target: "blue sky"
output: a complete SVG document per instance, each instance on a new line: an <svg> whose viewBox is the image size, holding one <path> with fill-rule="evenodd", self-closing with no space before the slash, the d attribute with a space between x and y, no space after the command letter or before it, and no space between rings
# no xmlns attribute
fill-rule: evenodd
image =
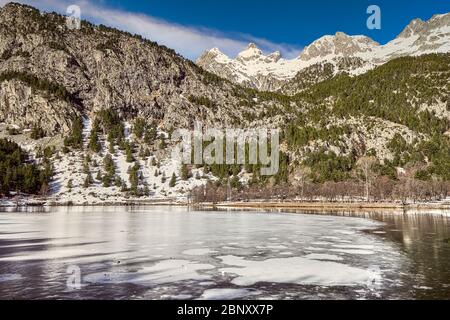
<svg viewBox="0 0 450 320"><path fill-rule="evenodd" d="M249 34L276 42L306 45L323 35L341 31L351 34L366 34L383 43L393 39L412 19L417 18L429 19L433 14L438 13L450 12L450 1L446 0L318 0L301 1L297 0L224 0L220 1L208 0L161 0L131 1L127 2L114 0L104 2L117 8L138 12L142 12L182 24L202 26L228 32L236 32ZM382 9L382 30L372 31L367 29L366 24L367 17L366 10L370 4L377 4Z"/></svg>
<svg viewBox="0 0 450 320"><path fill-rule="evenodd" d="M450 0L320 0L312 1L290 0L224 0L220 1L208 0L155 0L137 1L99 0L62 1L52 0L29 0L24 2L46 10L53 10L64 13L66 5L78 3L82 12L82 17L97 23L102 23L137 33L173 48L188 58L194 59L206 49L217 47L231 56L235 55L249 42L256 42L265 52L281 50L284 55L290 58L298 55L302 48L325 34L333 34L340 31L350 34L364 34L383 44L393 39L413 18L429 19L433 14L450 12ZM368 6L375 4L381 8L382 30L368 30L365 22L369 16L366 12ZM7 1L0 0L0 4Z"/></svg>

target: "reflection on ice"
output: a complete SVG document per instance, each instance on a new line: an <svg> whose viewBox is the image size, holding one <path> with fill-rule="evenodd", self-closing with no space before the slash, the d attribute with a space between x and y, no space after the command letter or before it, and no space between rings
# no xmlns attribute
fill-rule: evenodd
<svg viewBox="0 0 450 320"><path fill-rule="evenodd" d="M213 253L215 253L215 251L205 248L201 248L199 249L191 249L183 251L182 254L186 255L199 256L205 255Z"/></svg>
<svg viewBox="0 0 450 320"><path fill-rule="evenodd" d="M116 284L127 283L151 285L156 285L182 281L191 280L205 280L210 278L205 275L201 275L196 271L213 269L213 266L206 264L202 264L190 261L182 260L168 260L166 261L162 261L151 267L142 268L139 272L122 272L100 273L89 274L83 278L84 281L90 283L111 283Z"/></svg>
<svg viewBox="0 0 450 320"><path fill-rule="evenodd" d="M19 274L0 274L0 282L4 282L18 280L22 279L22 276Z"/></svg>

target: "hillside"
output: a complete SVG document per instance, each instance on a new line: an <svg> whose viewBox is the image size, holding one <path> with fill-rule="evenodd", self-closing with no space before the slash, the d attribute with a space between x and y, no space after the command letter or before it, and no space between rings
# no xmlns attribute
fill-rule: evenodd
<svg viewBox="0 0 450 320"><path fill-rule="evenodd" d="M296 84L283 89L291 95L243 87L206 71L167 48L135 35L83 21L81 30L66 30L64 17L53 13L47 14L25 5L7 4L0 11L0 137L6 146L13 140L16 151L27 156L19 162L1 165L3 172L8 172L8 165L35 164L34 170L48 173L35 183L32 189L23 188L21 183L3 182L3 196L24 192L37 195L40 200L49 203L98 203L135 201L186 200L194 189L206 188L201 194L213 193L216 198L226 197L229 189L243 199L248 193L256 197L303 196L308 185L311 197L329 195L329 190L348 190L348 196L361 197L380 181L393 188L382 196L400 199L407 194L392 191L420 182L421 199L426 196L438 199L446 196L449 189L450 53L394 58L361 74L336 73L336 63L312 64L291 80ZM281 128L280 172L273 176L266 177L259 174L260 165L184 165L172 155L174 145L170 140L172 131L179 128L192 128L195 121L203 121L205 125L215 128ZM342 52L367 52L375 44L361 37L359 50L346 46ZM352 58L339 58L339 70L349 70L359 61ZM240 58L249 61L262 54L252 45ZM327 49L317 46L318 52L326 55ZM304 53L314 57L315 50L310 49ZM401 36L409 39L414 30ZM270 57L278 62L278 54Z"/></svg>
<svg viewBox="0 0 450 320"><path fill-rule="evenodd" d="M0 91L0 100L8 107L0 112L0 121L29 128L33 125L39 125L48 133L68 132L71 123L77 116L88 115L103 108L115 109L126 119L142 116L148 119L153 119L166 128L179 125L188 127L194 118L208 122L219 121L229 125L242 121L239 109L242 98L236 95L234 86L203 70L169 49L135 35L102 26L95 26L83 20L81 30L67 30L64 17L54 14L42 14L37 10L26 5L8 4L0 10L0 77L2 84ZM214 106L206 107L189 101L191 96L214 100Z"/></svg>
<svg viewBox="0 0 450 320"><path fill-rule="evenodd" d="M297 120L288 126L286 138L291 150L310 150L315 145L325 145L327 150L334 149L338 155L354 151L360 157L370 152L383 163L396 167L412 166L432 162L438 153L442 158L438 161L440 168L434 167L436 173L446 180L450 178L448 145L450 132L450 54L398 58L361 76L353 77L342 75L320 83L295 96L294 99L308 102L309 107L298 114ZM430 154L428 140L439 141L440 146ZM395 145L400 139L404 145L398 149Z"/></svg>

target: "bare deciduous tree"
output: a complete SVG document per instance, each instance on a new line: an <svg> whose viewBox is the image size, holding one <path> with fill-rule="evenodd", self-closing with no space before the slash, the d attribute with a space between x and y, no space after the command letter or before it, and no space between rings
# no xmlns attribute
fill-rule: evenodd
<svg viewBox="0 0 450 320"><path fill-rule="evenodd" d="M374 169L375 163L376 165L378 161L376 157L370 156L367 156L360 158L357 163L357 165L360 171L360 175L362 178L364 182L365 196L367 202L370 202L370 196L371 186L375 177Z"/></svg>

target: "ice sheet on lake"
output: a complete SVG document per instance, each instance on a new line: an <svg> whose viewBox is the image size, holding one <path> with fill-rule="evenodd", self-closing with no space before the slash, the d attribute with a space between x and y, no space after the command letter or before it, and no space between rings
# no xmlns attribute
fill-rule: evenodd
<svg viewBox="0 0 450 320"><path fill-rule="evenodd" d="M111 283L115 284L126 283L153 285L171 283L189 280L206 280L210 278L208 275L202 275L197 272L215 268L212 265L199 263L185 260L165 260L167 261L162 261L153 266L143 268L137 272L110 272L89 274L83 278L84 281L90 283Z"/></svg>
<svg viewBox="0 0 450 320"><path fill-rule="evenodd" d="M330 249L331 252L342 253L344 253L354 255L371 255L375 254L375 252L370 250L358 249Z"/></svg>
<svg viewBox="0 0 450 320"><path fill-rule="evenodd" d="M345 259L339 256L327 254L318 254L312 253L314 254L309 254L305 256L304 257L304 258L314 260L323 260L338 261L342 261Z"/></svg>
<svg viewBox="0 0 450 320"><path fill-rule="evenodd" d="M312 260L300 257L269 259L262 261L254 261L235 256L224 256L219 258L226 264L235 267L221 268L222 272L238 275L232 281L233 284L241 286L250 286L260 282L285 283L292 283L304 285L340 286L364 285L381 278L379 273L373 271L349 266L334 262Z"/></svg>
<svg viewBox="0 0 450 320"><path fill-rule="evenodd" d="M13 281L22 279L22 276L19 274L0 274L0 282L2 282Z"/></svg>
<svg viewBox="0 0 450 320"><path fill-rule="evenodd" d="M230 300L242 298L260 294L260 292L251 290L243 289L218 288L214 289L211 289L205 290L200 298L200 300Z"/></svg>
<svg viewBox="0 0 450 320"><path fill-rule="evenodd" d="M315 284L328 287L340 285L363 285L379 277L380 272L368 271L370 266L382 264L381 269L401 270L395 248L382 238L363 231L380 229L380 223L357 218L302 215L238 213L198 212L187 212L183 209L169 209L165 208L139 209L78 208L55 209L63 212L43 213L38 215L5 213L0 217L9 224L0 224L0 247L7 247L4 253L0 254L0 265L27 267L23 274L25 278L37 272L40 277L52 283L57 279L61 284L61 290L65 290L67 265L81 265L84 290L89 290L90 284L136 284L149 287L150 292L166 284L171 287L183 286L183 291L171 292L165 289L151 297L172 296L186 294L196 297L233 296L245 298L261 288L241 287L259 282L269 282L287 284ZM227 285L239 285L238 291L207 291L218 288L227 289ZM192 292L184 291L185 280L193 288Z"/></svg>
<svg viewBox="0 0 450 320"><path fill-rule="evenodd" d="M201 248L197 249L191 249L183 251L182 254L186 255L197 256L207 255L213 253L217 252L215 251L210 249L204 248Z"/></svg>

